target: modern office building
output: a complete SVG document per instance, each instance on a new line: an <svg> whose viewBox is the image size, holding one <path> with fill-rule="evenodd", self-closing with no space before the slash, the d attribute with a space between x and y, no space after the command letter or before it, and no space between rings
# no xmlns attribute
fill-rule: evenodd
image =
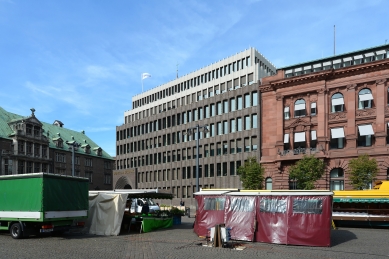
<svg viewBox="0 0 389 259"><path fill-rule="evenodd" d="M256 50L251 48L147 91L132 98L132 110L124 112L124 124L116 128L116 168L114 172L113 184L115 188L124 188L165 189L170 191L180 200L191 198L196 188L196 157L198 153L199 165L199 188L241 188L241 182L236 173L236 168L243 164L246 157L255 156L259 162L260 156L260 102L258 80L263 77L275 74L275 67ZM197 125L199 132L199 137L197 141ZM188 134L189 128L193 131ZM199 148L195 148L198 142Z"/></svg>
<svg viewBox="0 0 389 259"><path fill-rule="evenodd" d="M343 54L286 67L277 70L277 74L263 79L260 86L261 96L262 133L261 138L261 163L265 168L267 189L291 189L295 188L295 182L289 178L288 168L306 154L312 154L325 161L326 167L326 174L317 184L316 188L323 189L339 190L352 188L347 175L348 162L362 154L367 154L378 161L380 171L376 179L380 180L389 179L389 139L388 135L389 115L389 44L376 47Z"/></svg>
<svg viewBox="0 0 389 259"><path fill-rule="evenodd" d="M44 172L72 176L70 175L89 178L90 186L91 190L102 189L100 190L112 189L112 173L114 164L114 160L100 147L86 135L84 131L78 132L64 128L61 121L55 120L53 124L42 122L35 116L35 109L31 109L31 116L23 116L11 113L0 107L0 158L1 164L0 171L0 175L12 175L39 172ZM74 155L74 165L72 162Z"/></svg>

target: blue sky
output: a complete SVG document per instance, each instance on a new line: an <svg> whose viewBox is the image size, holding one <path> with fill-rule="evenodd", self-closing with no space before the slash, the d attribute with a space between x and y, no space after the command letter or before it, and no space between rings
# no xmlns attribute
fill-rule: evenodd
<svg viewBox="0 0 389 259"><path fill-rule="evenodd" d="M111 155L115 155L115 128L123 123L124 111L131 109L131 97L142 92L140 76L145 71L153 76L144 80L144 91L175 79L177 63L179 65L179 75L184 75L248 48L255 47L278 68L333 55L333 26L336 25L336 54L362 49L389 43L389 22L388 17L389 1L383 0L326 1L306 0L299 1L279 0L211 0L198 1L154 0L147 1L113 0L109 1L101 0L0 0L0 106L6 110L21 115L28 116L32 107L36 109L35 115L42 121L50 123L60 119L68 128L78 131L85 130L86 134Z"/></svg>

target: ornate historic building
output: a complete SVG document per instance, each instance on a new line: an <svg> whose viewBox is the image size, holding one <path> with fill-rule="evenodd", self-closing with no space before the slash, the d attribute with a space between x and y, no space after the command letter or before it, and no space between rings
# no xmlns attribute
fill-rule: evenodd
<svg viewBox="0 0 389 259"><path fill-rule="evenodd" d="M90 184L90 189L112 189L112 172L114 163L111 157L86 135L84 131L78 132L64 128L62 122L57 120L52 124L41 122L35 115L35 109L31 109L31 115L26 117L15 114L9 112L0 107L0 158L1 164L0 171L0 175L22 174L38 172L43 172L67 175L72 175L74 166L74 176L77 176L89 178ZM72 164L73 148L74 150L74 165Z"/></svg>
<svg viewBox="0 0 389 259"><path fill-rule="evenodd" d="M294 189L295 183L289 179L288 168L305 154L312 154L325 161L326 167L326 174L317 184L317 189L351 189L347 175L348 161L362 154L368 154L378 161L380 169L377 179L388 179L389 158L388 154L389 148L388 128L389 122L389 94L388 90L389 82L389 44L377 47L335 56L278 69L276 75L263 78L260 86L262 126L261 139L261 162L265 169L267 188L280 189Z"/></svg>

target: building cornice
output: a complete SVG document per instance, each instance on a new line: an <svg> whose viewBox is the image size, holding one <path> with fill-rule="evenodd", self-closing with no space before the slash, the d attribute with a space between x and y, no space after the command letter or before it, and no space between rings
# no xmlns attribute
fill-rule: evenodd
<svg viewBox="0 0 389 259"><path fill-rule="evenodd" d="M305 84L325 80L336 79L357 74L365 73L387 69L389 69L389 59L382 60L343 68L339 69L334 69L307 74L293 77L289 78L285 78L272 81L270 80L265 84L260 86L259 88L261 92L268 92L275 91L279 89L292 86L297 85ZM383 79L377 83L382 83L386 81Z"/></svg>

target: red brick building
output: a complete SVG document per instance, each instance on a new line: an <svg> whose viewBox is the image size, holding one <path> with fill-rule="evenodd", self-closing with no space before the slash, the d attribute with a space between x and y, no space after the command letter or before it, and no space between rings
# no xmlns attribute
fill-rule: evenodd
<svg viewBox="0 0 389 259"><path fill-rule="evenodd" d="M261 136L261 163L265 168L266 185L267 189L294 189L294 182L289 180L288 168L306 154L313 154L317 157L324 160L326 167L325 176L317 182L316 189L351 189L347 175L348 163L350 159L355 158L362 154L367 154L377 159L380 169L377 179L381 180L388 179L389 158L388 153L389 94L388 90L389 82L389 44L377 47L286 67L278 70L276 75L263 78L260 86L261 96L262 129Z"/></svg>

